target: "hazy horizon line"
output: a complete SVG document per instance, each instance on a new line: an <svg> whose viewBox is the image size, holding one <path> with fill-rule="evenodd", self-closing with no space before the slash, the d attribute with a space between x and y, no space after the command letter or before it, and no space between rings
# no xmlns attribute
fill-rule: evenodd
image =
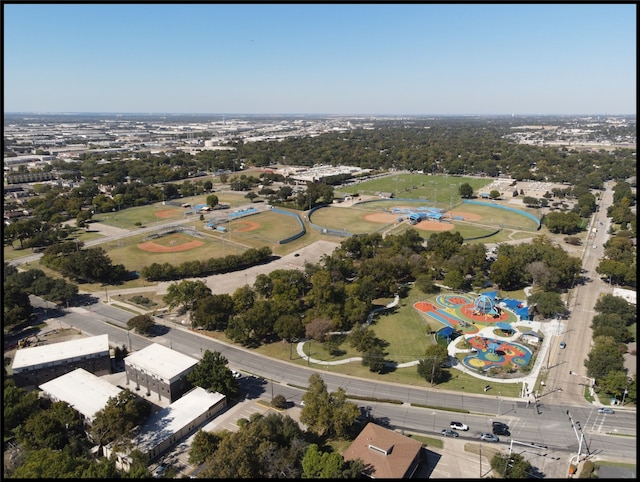
<svg viewBox="0 0 640 482"><path fill-rule="evenodd" d="M560 116L636 116L636 113L549 113L542 114L538 113L517 114L513 113L508 114L500 113L467 114L463 113L453 114L414 114L402 113L398 114L382 113L373 114L371 113L307 113L303 112L293 113L262 113L258 112L254 113L228 112L169 112L113 111L111 112L103 111L10 111L3 114L6 115L26 114L33 115L48 115L52 114L63 115L91 114L96 115L175 115L226 116L230 115L243 116L336 116L345 117L349 116L386 117L481 117L485 116L504 117Z"/></svg>

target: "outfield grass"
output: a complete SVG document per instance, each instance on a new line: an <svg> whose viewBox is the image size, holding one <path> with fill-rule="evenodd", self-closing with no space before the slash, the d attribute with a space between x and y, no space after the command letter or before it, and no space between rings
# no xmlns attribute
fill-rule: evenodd
<svg viewBox="0 0 640 482"><path fill-rule="evenodd" d="M397 174L367 181L348 187L339 189L335 192L347 195L356 193L374 195L378 192L392 192L396 198L424 199L439 204L443 207L459 202L459 185L466 183L470 184L476 193L482 188L491 184L492 179L486 179L457 176L435 176L414 173L416 174Z"/></svg>
<svg viewBox="0 0 640 482"><path fill-rule="evenodd" d="M223 242L216 237L208 237L198 238L182 233L178 237L186 242L197 240L205 243L201 246L187 251L168 253L153 253L139 249L138 244L146 242L145 238L148 234L142 234L133 237L125 238L121 241L111 241L103 246L114 264L122 264L130 271L140 271L143 267L156 263L162 264L167 263L176 265L196 259L201 260L233 254L241 254L246 250L230 242ZM162 244L160 237L157 244Z"/></svg>

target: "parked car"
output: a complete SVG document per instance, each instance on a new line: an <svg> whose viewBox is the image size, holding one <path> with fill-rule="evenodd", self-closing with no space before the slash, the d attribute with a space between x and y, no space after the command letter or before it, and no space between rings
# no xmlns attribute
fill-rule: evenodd
<svg viewBox="0 0 640 482"><path fill-rule="evenodd" d="M563 340L559 345L561 349L565 349L566 348L566 344Z"/></svg>
<svg viewBox="0 0 640 482"><path fill-rule="evenodd" d="M161 463L161 464L157 466L153 473L153 476L156 478L162 477L167 467L167 464L163 463Z"/></svg>
<svg viewBox="0 0 640 482"><path fill-rule="evenodd" d="M493 427L493 434L495 435L499 435L510 436L510 433L508 429L503 426L498 425Z"/></svg>
<svg viewBox="0 0 640 482"><path fill-rule="evenodd" d="M612 409L607 407L602 407L598 408L598 413L609 414L613 414L616 412Z"/></svg>
<svg viewBox="0 0 640 482"><path fill-rule="evenodd" d="M487 433L482 433L480 437L481 442L482 441L491 442L499 442L499 437L493 434Z"/></svg>
<svg viewBox="0 0 640 482"><path fill-rule="evenodd" d="M445 437L451 437L456 438L460 435L455 430L447 429L443 429L441 432L441 434Z"/></svg>
<svg viewBox="0 0 640 482"><path fill-rule="evenodd" d="M453 429L465 431L469 431L469 427L465 424L460 422L454 421L453 420L450 424L450 428Z"/></svg>

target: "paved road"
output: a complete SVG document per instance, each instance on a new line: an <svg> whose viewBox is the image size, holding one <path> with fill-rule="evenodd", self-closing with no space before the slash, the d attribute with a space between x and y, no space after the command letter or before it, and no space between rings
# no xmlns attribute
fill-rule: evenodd
<svg viewBox="0 0 640 482"><path fill-rule="evenodd" d="M589 237L583 248L582 259L583 275L586 281L571 290L568 305L571 314L564 324L564 328L558 337L554 340L548 361L547 392L544 396L547 403L567 403L584 398L585 387L592 384L586 376L584 362L592 343L591 321L595 314L594 307L601 294L610 294L613 290L609 284L602 280L596 270L604 252L604 245L608 238L609 220L606 216L607 209L613 202L613 192L609 186L604 192L596 212L589 227ZM567 347L563 349L558 348L560 341L565 341ZM562 391L554 388L561 387ZM572 376L570 372L578 374Z"/></svg>

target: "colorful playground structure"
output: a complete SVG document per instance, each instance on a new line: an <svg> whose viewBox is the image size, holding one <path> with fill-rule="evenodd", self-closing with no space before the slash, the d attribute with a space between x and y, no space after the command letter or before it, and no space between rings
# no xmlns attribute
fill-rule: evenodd
<svg viewBox="0 0 640 482"><path fill-rule="evenodd" d="M497 367L518 369L528 365L532 357L532 352L526 347L510 340L518 331L510 324L523 319L528 319L528 309L515 300L497 300L497 293L489 292L475 297L465 294L445 294L437 296L434 303L424 301L415 303L414 307L425 316L427 316L445 325L438 333L439 337L448 339L453 332L459 332L466 336L466 341L472 346L471 354L463 359L462 363L469 368L484 371ZM486 337L479 334L481 328L491 327L496 338ZM506 339L499 339L498 333L504 334ZM515 313L510 312L513 308Z"/></svg>

